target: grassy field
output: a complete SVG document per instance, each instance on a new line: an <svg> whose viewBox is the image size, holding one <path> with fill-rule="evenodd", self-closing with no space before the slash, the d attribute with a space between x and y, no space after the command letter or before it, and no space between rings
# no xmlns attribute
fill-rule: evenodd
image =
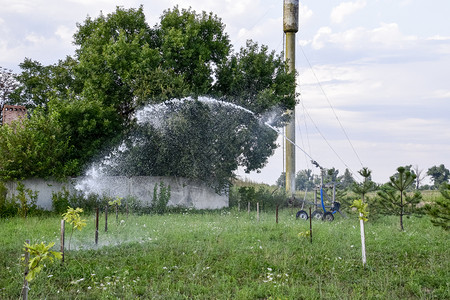
<svg viewBox="0 0 450 300"><path fill-rule="evenodd" d="M85 215L87 226L81 231L74 232L70 251L66 251L65 264L56 263L47 266L30 285L29 299L304 299L450 299L450 267L449 234L440 228L433 227L427 217L405 219L405 232L399 231L398 217L386 217L366 223L366 243L368 267L362 268L359 226L357 215L350 215L346 220L338 215L333 223L313 221L313 243L298 234L309 230L309 222L295 220L295 212L287 209L280 212L279 224L275 223L275 213L262 213L258 222L254 212L220 211L200 214L189 212L159 216L120 216L117 224L113 215L109 217L108 232L104 233L104 219L100 221L99 246L94 245L95 215ZM59 247L59 217L0 220L0 299L19 299L22 285L24 269L20 262L24 239L31 239L31 243L54 242ZM66 249L71 229L66 228Z"/></svg>

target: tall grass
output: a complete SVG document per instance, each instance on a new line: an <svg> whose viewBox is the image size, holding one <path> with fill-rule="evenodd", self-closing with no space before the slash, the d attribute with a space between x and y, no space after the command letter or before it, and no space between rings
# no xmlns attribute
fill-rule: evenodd
<svg viewBox="0 0 450 300"><path fill-rule="evenodd" d="M143 216L120 216L118 224L111 218L107 233L103 231L102 219L100 223L99 245L94 245L94 215L86 216L88 225L80 232L74 233L70 252L66 252L66 261L48 266L30 285L29 299L127 299L131 298L172 299L450 299L450 261L448 233L431 225L427 217L405 219L406 232L399 231L397 217L384 217L366 224L366 245L368 268L362 268L358 220L355 214L346 219L337 217L333 223L313 222L313 243L308 238L300 237L299 233L309 230L309 222L295 220L295 212L287 209L280 212L279 224L275 224L275 215L271 212L262 212L258 223L255 213L239 212L234 210L195 214L188 211L179 214ZM23 241L28 238L33 242L59 242L59 217L0 220L0 299L15 299L19 298L23 277L23 268L19 260L22 253Z"/></svg>

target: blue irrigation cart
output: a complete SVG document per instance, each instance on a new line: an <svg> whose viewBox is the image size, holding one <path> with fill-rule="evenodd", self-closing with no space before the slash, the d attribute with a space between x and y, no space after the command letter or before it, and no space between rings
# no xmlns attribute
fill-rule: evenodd
<svg viewBox="0 0 450 300"><path fill-rule="evenodd" d="M302 219L306 220L310 217L317 220L334 221L334 215L338 212L344 216L346 216L340 212L340 203L335 200L336 190L336 186L335 182L327 184L323 184L324 173L325 171L316 161L312 161L313 164L321 170L321 184L314 189L314 201L310 202L306 201L306 191L303 201L301 201L301 208L296 214L296 219ZM304 209L305 204L306 205L314 206L315 210L311 214L309 217L308 214ZM331 200L326 192L326 189L332 189L332 193ZM328 202L332 204L326 206L324 198L327 198ZM320 196L320 203L318 203L318 196Z"/></svg>

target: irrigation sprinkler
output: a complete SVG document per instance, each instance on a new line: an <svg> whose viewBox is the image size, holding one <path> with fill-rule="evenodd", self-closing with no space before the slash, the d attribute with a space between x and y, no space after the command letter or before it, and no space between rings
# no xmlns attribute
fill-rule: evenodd
<svg viewBox="0 0 450 300"><path fill-rule="evenodd" d="M314 193L314 202L310 202L306 201L306 192L305 197L302 201L301 209L297 212L296 217L298 219L302 219L306 220L310 218L318 220L330 221L330 222L334 220L334 215L338 212L345 217L345 215L340 210L340 202L335 201L336 195L336 187L334 182L328 184L324 184L323 181L325 169L320 166L316 161L312 160L312 164L321 169L321 182L319 186L315 188ZM303 209L305 204L315 207L314 211L308 215L308 213ZM332 194L331 199L325 191L327 189L332 189ZM330 203L331 201L331 205L325 205L325 197ZM320 192L320 204L317 203L318 197L318 192Z"/></svg>

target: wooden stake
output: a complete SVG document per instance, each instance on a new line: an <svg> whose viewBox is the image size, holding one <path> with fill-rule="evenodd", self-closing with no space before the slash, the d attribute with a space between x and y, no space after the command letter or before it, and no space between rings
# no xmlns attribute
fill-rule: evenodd
<svg viewBox="0 0 450 300"><path fill-rule="evenodd" d="M278 224L278 216L279 210L279 206L277 203L276 208L276 224Z"/></svg>
<svg viewBox="0 0 450 300"><path fill-rule="evenodd" d="M116 223L118 223L118 206L116 203L115 207L116 219Z"/></svg>
<svg viewBox="0 0 450 300"><path fill-rule="evenodd" d="M312 224L311 211L311 207L309 207L309 212L310 228L310 242L312 245Z"/></svg>
<svg viewBox="0 0 450 300"><path fill-rule="evenodd" d="M250 202L248 202L248 214L250 214Z"/></svg>
<svg viewBox="0 0 450 300"><path fill-rule="evenodd" d="M108 228L108 207L106 204L105 209L105 232L107 232Z"/></svg>
<svg viewBox="0 0 450 300"><path fill-rule="evenodd" d="M95 245L99 244L98 243L98 237L99 221L99 209L97 206L96 213L96 223L95 238Z"/></svg>
<svg viewBox="0 0 450 300"><path fill-rule="evenodd" d="M257 221L259 222L260 221L259 210L259 202L257 202Z"/></svg>
<svg viewBox="0 0 450 300"><path fill-rule="evenodd" d="M65 223L64 219L62 220L61 221L61 235L60 239L61 243L61 254L62 256L61 263L64 263L64 259L65 237Z"/></svg>
<svg viewBox="0 0 450 300"><path fill-rule="evenodd" d="M128 206L128 202L126 202L126 217L128 218L129 211Z"/></svg>
<svg viewBox="0 0 450 300"><path fill-rule="evenodd" d="M28 248L25 248L25 267L24 278L24 282L22 292L22 298L23 300L27 300L28 299L28 295L29 285L27 280L26 277L28 275L29 271L28 265L29 261L29 255ZM25 242L28 244L30 244L30 240L27 239Z"/></svg>

